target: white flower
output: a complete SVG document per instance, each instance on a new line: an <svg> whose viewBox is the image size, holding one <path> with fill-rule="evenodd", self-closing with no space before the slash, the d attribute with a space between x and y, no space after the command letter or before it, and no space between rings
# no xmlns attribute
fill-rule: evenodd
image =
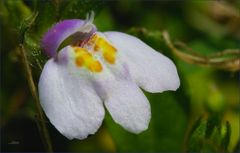
<svg viewBox="0 0 240 153"><path fill-rule="evenodd" d="M151 116L151 112L149 102L139 87L149 92L155 93L170 90L176 90L180 84L178 75L175 66L171 60L147 45L137 38L120 32L96 32L95 26L88 20L64 20L51 28L45 35L42 40L42 47L44 51L50 58L45 65L40 78L39 85L39 93L41 104L47 116L52 124L65 136L70 139L76 138L79 139L84 139L90 134L94 134L101 125L105 114L104 105L115 122L119 124L125 129L134 133L139 133L147 129ZM57 54L57 50L62 42L70 36L72 36L72 40L70 44L62 49Z"/></svg>

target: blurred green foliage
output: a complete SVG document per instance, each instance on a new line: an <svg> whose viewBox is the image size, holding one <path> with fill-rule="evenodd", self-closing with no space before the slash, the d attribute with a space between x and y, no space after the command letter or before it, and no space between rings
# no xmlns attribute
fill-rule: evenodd
<svg viewBox="0 0 240 153"><path fill-rule="evenodd" d="M182 59L175 55L173 51L166 45L162 36L162 31L167 30L173 40L180 40L188 45L193 50L199 54L207 56L226 49L240 49L240 17L239 13L240 2L232 0L226 1L145 1L130 1L126 0L116 1L90 0L75 0L71 1L65 0L0 0L0 23L1 43L0 47L1 53L1 88L0 97L1 105L0 109L1 113L1 151L44 151L43 143L37 129L34 103L29 91L19 55L18 43L23 43L27 49L29 62L31 66L36 84L37 84L42 67L48 58L42 54L39 44L44 33L55 23L61 20L73 18L85 19L87 13L94 11L96 15L94 22L100 31L120 31L134 35L138 37L173 60L177 67L181 81L181 87L175 92L166 92L159 94L145 93L151 103L152 117L148 130L138 135L132 134L126 131L114 122L109 114L107 114L101 129L94 135L85 140L68 140L64 137L46 120L53 144L54 151L83 152L89 151L94 152L237 152L239 148L239 128L240 96L239 71L231 72L227 70L220 70L213 67L204 67L194 64L187 63ZM14 145L10 143L15 141L19 143Z"/></svg>

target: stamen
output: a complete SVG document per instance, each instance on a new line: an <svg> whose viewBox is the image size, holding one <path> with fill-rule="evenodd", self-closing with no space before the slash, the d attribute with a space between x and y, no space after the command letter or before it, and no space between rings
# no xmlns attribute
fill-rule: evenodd
<svg viewBox="0 0 240 153"><path fill-rule="evenodd" d="M94 16L95 16L93 11L89 12L91 13L87 13L85 21L84 26L87 26L92 25L94 20Z"/></svg>
<svg viewBox="0 0 240 153"><path fill-rule="evenodd" d="M92 11L90 12L89 23L93 24L91 23L93 23L95 14L94 11Z"/></svg>
<svg viewBox="0 0 240 153"><path fill-rule="evenodd" d="M88 13L86 16L86 18L83 24L79 29L78 27L78 31L85 33L87 33L91 32L91 31L94 27L93 23L94 19L94 13L92 10L90 14Z"/></svg>

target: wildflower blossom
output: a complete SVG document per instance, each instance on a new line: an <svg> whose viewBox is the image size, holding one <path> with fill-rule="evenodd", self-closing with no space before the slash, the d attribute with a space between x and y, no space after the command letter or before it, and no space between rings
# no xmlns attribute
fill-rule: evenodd
<svg viewBox="0 0 240 153"><path fill-rule="evenodd" d="M97 32L96 28L92 23L92 17L84 21L76 19L69 20L65 20L55 25L44 35L41 45L45 54L50 57L43 69L39 83L39 95L42 106L51 123L65 136L70 139L76 138L79 139L84 139L90 134L94 134L101 125L105 114L104 105L115 122L119 124L125 129L134 133L139 133L147 129L151 116L151 112L149 102L140 88L152 93L162 92L168 90L176 90L180 84L178 75L175 66L171 60L153 49L137 38L120 32ZM70 43L58 52L59 46L70 37Z"/></svg>

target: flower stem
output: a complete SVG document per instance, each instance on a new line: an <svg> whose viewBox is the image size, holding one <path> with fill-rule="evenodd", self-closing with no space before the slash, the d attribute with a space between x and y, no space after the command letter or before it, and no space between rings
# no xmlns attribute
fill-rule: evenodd
<svg viewBox="0 0 240 153"><path fill-rule="evenodd" d="M31 69L28 62L27 58L26 51L23 44L20 44L19 47L20 47L21 57L26 73L27 77L28 84L32 95L34 99L37 111L37 121L39 126L39 130L42 135L43 135L44 141L43 141L45 145L47 151L49 152L53 152L52 146L49 134L47 128L46 124L45 123L45 118L43 112L41 108L40 103L38 96L36 87L33 80Z"/></svg>

